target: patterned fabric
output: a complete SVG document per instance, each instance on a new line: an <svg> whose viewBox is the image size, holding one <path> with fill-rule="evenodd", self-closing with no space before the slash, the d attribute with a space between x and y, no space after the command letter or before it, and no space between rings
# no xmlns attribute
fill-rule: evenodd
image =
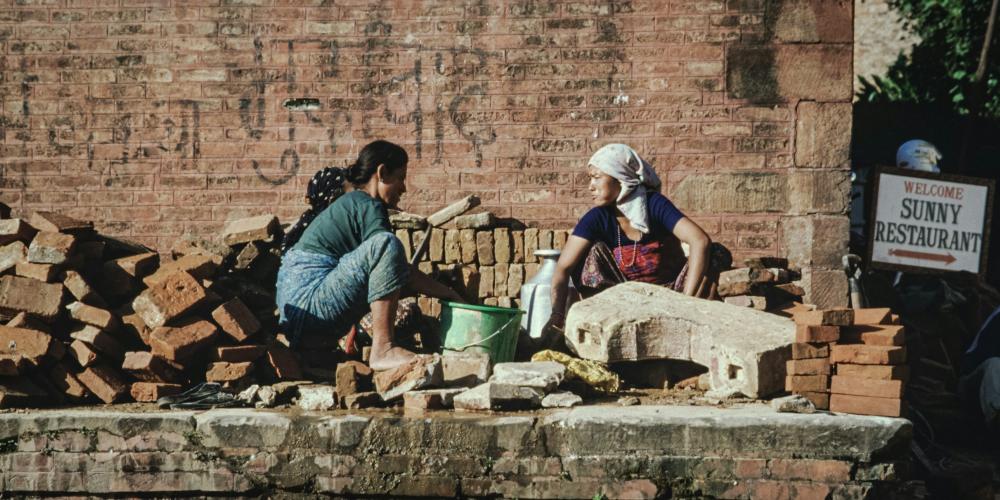
<svg viewBox="0 0 1000 500"><path fill-rule="evenodd" d="M659 241L653 241L645 244L635 243L631 245L625 245L615 248L613 252L618 267L629 281L636 281L657 284L661 284L673 281L677 276L669 271L673 266L666 265L663 244Z"/></svg>
<svg viewBox="0 0 1000 500"><path fill-rule="evenodd" d="M382 232L375 234L366 240L355 250L344 255L339 261L332 256L291 249L284 255L278 275L276 300L279 311L279 326L293 343L297 343L304 332L341 337L369 311L369 304L402 288L409 276L409 269L402 243L391 233Z"/></svg>
<svg viewBox="0 0 1000 500"><path fill-rule="evenodd" d="M315 174L308 184L306 197L310 207L302 214L298 220L288 231L282 243L281 252L285 253L298 242L305 230L318 214L344 193L344 186L347 170L335 167L328 167Z"/></svg>
<svg viewBox="0 0 1000 500"><path fill-rule="evenodd" d="M581 295L586 298L614 285L628 281L641 281L665 286L679 292L683 291L689 266L686 261L679 272L672 276L664 276L661 271L666 268L652 256L662 255L658 249L652 247L644 249L644 245L639 245L635 264L631 264L632 245L624 246L613 251L600 241L592 245L581 271L579 282ZM732 256L722 244L712 243L709 248L709 262L704 275L711 283L717 281L719 272L732 266ZM704 298L710 298L711 291L706 289ZM624 256L625 265L620 264L622 252ZM642 255L645 250L648 254Z"/></svg>

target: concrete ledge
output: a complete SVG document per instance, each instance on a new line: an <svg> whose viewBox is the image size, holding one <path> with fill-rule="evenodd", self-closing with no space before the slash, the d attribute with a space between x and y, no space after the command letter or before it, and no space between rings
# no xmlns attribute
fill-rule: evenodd
<svg viewBox="0 0 1000 500"><path fill-rule="evenodd" d="M902 488L911 429L907 420L877 417L779 414L760 404L738 409L680 406L593 406L542 414L492 415L438 413L407 417L390 411L364 414L300 413L237 409L190 412L140 413L76 410L0 414L0 489L14 495L99 494L152 494L257 495L283 492L407 496L506 496L526 498L591 498L600 493L612 498L701 495L729 498L766 495L773 490L863 498L872 494L890 494Z"/></svg>

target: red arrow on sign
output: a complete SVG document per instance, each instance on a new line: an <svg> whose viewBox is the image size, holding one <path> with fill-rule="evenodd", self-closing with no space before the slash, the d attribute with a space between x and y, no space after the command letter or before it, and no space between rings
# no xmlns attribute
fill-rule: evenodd
<svg viewBox="0 0 1000 500"><path fill-rule="evenodd" d="M922 260L927 260L944 262L947 265L949 265L958 259L949 253L944 255L925 252L897 249L889 249L889 255Z"/></svg>

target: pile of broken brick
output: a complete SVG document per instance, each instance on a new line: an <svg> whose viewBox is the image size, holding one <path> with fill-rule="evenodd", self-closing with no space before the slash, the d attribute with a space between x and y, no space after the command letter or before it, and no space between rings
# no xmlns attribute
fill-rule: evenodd
<svg viewBox="0 0 1000 500"><path fill-rule="evenodd" d="M375 408L403 405L404 409L425 410L448 409L471 410L526 410L539 408L570 407L582 402L582 398L570 391L556 391L566 379L566 367L560 363L548 361L499 363L492 365L488 355L480 353L460 353L447 351L442 355L418 355L412 362L392 370L373 372L366 364L356 361L343 361L337 365L335 386L302 381L282 383L270 386L255 385L240 393L236 398L260 408L290 403L304 410L314 411L321 410ZM287 395L280 397L283 390Z"/></svg>
<svg viewBox="0 0 1000 500"><path fill-rule="evenodd" d="M800 278L799 273L788 269L788 259L776 257L757 257L744 260L744 267L721 272L719 276L718 293L727 304L767 311L774 311L786 304L799 301L804 294L802 287L793 282Z"/></svg>
<svg viewBox="0 0 1000 500"><path fill-rule="evenodd" d="M90 402L154 401L200 381L213 381L234 392L260 380L271 381L302 378L302 369L291 352L275 334L273 283L280 260L281 227L274 216L262 216L234 221L226 225L219 242L182 237L174 244L169 261L145 246L97 234L92 224L52 212L35 212L26 219L0 219L0 315L6 324L0 327L0 408Z"/></svg>
<svg viewBox="0 0 1000 500"><path fill-rule="evenodd" d="M902 398L908 375L904 330L897 316L888 308L815 310L800 304L784 311L796 322L796 342L792 347L792 359L787 362L786 390L809 399L817 408L846 413L897 417L905 413Z"/></svg>

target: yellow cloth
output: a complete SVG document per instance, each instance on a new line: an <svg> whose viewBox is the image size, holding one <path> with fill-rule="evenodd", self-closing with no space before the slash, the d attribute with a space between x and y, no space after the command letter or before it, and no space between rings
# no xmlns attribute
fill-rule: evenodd
<svg viewBox="0 0 1000 500"><path fill-rule="evenodd" d="M615 392L619 390L620 380L616 374L610 371L603 365L595 361L579 359L560 352L549 350L544 350L534 354L531 359L535 361L555 361L567 367L567 379L577 378L595 389L606 392Z"/></svg>

